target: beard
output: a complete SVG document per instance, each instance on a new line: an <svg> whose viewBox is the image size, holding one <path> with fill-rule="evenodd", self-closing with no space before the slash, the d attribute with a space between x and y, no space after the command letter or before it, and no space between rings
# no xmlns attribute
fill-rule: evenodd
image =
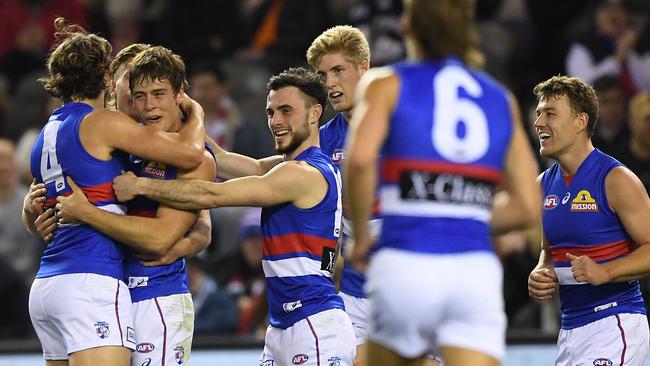
<svg viewBox="0 0 650 366"><path fill-rule="evenodd" d="M276 151L281 154L290 154L294 152L310 135L309 126L308 128L308 123L305 123L302 129L294 131L292 131L292 138L289 144L283 147L281 147L276 141L275 147Z"/></svg>

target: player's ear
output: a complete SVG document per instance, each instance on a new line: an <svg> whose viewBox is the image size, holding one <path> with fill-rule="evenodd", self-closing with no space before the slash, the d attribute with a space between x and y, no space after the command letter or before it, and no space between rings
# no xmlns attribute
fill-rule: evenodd
<svg viewBox="0 0 650 366"><path fill-rule="evenodd" d="M318 103L313 105L310 109L310 117L309 122L318 124L320 120L320 118L323 113L323 106Z"/></svg>

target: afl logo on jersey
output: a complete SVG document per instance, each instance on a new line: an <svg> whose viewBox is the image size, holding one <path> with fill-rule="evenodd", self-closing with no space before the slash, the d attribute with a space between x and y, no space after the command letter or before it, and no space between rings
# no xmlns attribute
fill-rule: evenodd
<svg viewBox="0 0 650 366"><path fill-rule="evenodd" d="M554 195L549 195L545 197L543 206L545 210L549 210L553 209L557 207L559 203L559 199L558 196Z"/></svg>
<svg viewBox="0 0 650 366"><path fill-rule="evenodd" d="M343 149L335 149L332 154L331 158L332 160L335 164L340 164L344 159Z"/></svg>
<svg viewBox="0 0 650 366"><path fill-rule="evenodd" d="M580 190L577 195L576 198L571 201L571 205L570 212L597 212L599 211L598 207L598 203L593 199L589 191L585 190Z"/></svg>

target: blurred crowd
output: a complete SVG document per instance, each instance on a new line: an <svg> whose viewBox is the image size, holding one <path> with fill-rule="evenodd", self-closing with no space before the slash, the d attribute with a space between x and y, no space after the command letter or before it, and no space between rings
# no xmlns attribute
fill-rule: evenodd
<svg viewBox="0 0 650 366"><path fill-rule="evenodd" d="M45 244L25 231L20 220L22 200L31 181L28 158L34 139L58 102L48 96L36 79L44 74L44 60L54 39L52 21L58 15L108 38L115 53L131 43L140 42L162 45L181 55L188 67L189 95L203 106L207 133L227 150L258 158L274 154L273 145L266 124L265 102L267 77L289 66L306 66L305 53L312 40L330 25L349 24L363 29L370 43L373 67L401 60L406 53L400 35L401 0L233 0L205 1L151 0L0 0L0 193L0 295L5 301L5 311L0 312L0 338L32 337L27 310L28 291ZM639 176L648 191L650 182L650 2L641 0L478 0L477 16L482 49L487 59L486 70L517 94L533 144L539 144L532 127L535 104L532 86L553 75L564 74L580 77L593 85L599 97L600 111L593 145L620 160ZM205 252L189 261L190 285L196 311L195 334L263 336L266 312L258 208L219 208L211 210L213 225L213 242ZM505 273L504 291L510 330L533 330L553 334L558 330L557 303L537 304L527 296L527 277L538 259L539 243L530 233L516 233L497 239ZM540 170L550 163L539 158Z"/></svg>

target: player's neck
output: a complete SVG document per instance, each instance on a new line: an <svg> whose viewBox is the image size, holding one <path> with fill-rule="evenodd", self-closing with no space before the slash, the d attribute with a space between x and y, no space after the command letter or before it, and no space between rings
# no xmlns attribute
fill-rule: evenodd
<svg viewBox="0 0 650 366"><path fill-rule="evenodd" d="M309 137L303 141L301 145L300 145L293 151L289 153L284 154L284 160L286 161L290 160L294 160L296 157L309 148L313 146L319 147L319 134L316 130L316 132L312 132Z"/></svg>
<svg viewBox="0 0 650 366"><path fill-rule="evenodd" d="M182 113L180 109L178 107L177 116L173 124L172 124L167 132L177 132L182 128L183 122Z"/></svg>
<svg viewBox="0 0 650 366"><path fill-rule="evenodd" d="M348 124L350 123L353 113L354 109L354 107L353 107L348 110L342 112L343 115L345 119Z"/></svg>
<svg viewBox="0 0 650 366"><path fill-rule="evenodd" d="M83 103L87 104L96 109L104 108L105 104L104 92L101 92L99 96L96 98L74 98L73 97L72 102L76 102Z"/></svg>
<svg viewBox="0 0 650 366"><path fill-rule="evenodd" d="M585 143L575 144L559 157L558 156L557 160L564 176L575 175L577 171L581 165L587 157L594 149L593 145L590 139Z"/></svg>

